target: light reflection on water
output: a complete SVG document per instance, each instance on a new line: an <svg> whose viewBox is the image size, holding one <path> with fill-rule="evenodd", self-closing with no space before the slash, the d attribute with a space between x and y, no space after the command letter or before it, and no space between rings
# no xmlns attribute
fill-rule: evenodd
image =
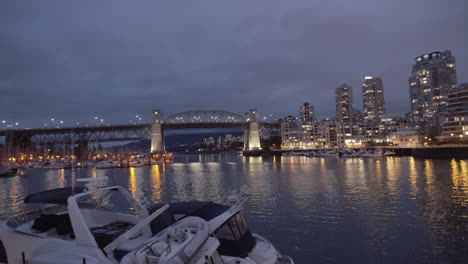
<svg viewBox="0 0 468 264"><path fill-rule="evenodd" d="M22 202L27 194L74 184L77 178L109 176L110 184L120 185L127 189L145 206L166 201L197 200L221 201L230 190L246 184L251 188L252 193L246 205L246 215L252 230L266 236L284 253L293 256L297 263L341 263L350 261L368 263L415 262L419 263L436 262L463 262L468 252L468 161L458 160L420 160L408 157L388 157L380 159L343 159L334 157L320 158L290 157L244 157L233 154L189 155L176 156L175 163L167 165L156 165L149 167L100 170L77 169L73 171L32 169L17 177L0 179L0 217L5 218L28 209Z"/></svg>

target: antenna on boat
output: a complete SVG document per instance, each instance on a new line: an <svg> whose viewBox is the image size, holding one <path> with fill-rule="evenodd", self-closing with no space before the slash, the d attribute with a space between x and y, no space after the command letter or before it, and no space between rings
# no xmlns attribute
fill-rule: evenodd
<svg viewBox="0 0 468 264"><path fill-rule="evenodd" d="M86 187L88 191L93 191L106 186L108 182L108 177L98 177L96 178L83 178L77 179L77 182L84 182Z"/></svg>

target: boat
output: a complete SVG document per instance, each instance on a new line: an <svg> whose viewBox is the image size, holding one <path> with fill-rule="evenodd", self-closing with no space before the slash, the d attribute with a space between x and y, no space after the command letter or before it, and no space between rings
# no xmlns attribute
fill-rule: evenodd
<svg viewBox="0 0 468 264"><path fill-rule="evenodd" d="M366 151L362 150L358 152L357 156L363 158L378 158L383 157L383 153L382 150L378 149L377 149L372 152L373 151Z"/></svg>
<svg viewBox="0 0 468 264"><path fill-rule="evenodd" d="M160 160L155 160L157 161L151 161L150 164L153 165L160 165L164 163Z"/></svg>
<svg viewBox="0 0 468 264"><path fill-rule="evenodd" d="M178 222L178 219L185 219L188 217L199 217L208 222L215 238L219 240L220 244L218 251L223 262L221 263L283 264L294 263L290 256L281 255L271 242L259 235L251 233L242 212L243 206L247 199L250 191L246 185L232 192L226 197L225 203L218 203L203 201L192 201L169 203L169 208L162 214L160 219L151 223L151 227L154 233L166 228L170 225ZM150 213L155 212L164 206L163 204L155 204L148 209Z"/></svg>
<svg viewBox="0 0 468 264"><path fill-rule="evenodd" d="M65 165L61 163L53 163L51 164L47 165L49 166L45 166L45 168L50 169L64 169L65 167Z"/></svg>
<svg viewBox="0 0 468 264"><path fill-rule="evenodd" d="M386 150L383 155L386 156L395 156L396 154L394 151L390 150Z"/></svg>
<svg viewBox="0 0 468 264"><path fill-rule="evenodd" d="M289 155L294 156L305 156L306 154L306 152L298 151L296 152L291 152L291 154Z"/></svg>
<svg viewBox="0 0 468 264"><path fill-rule="evenodd" d="M170 208L167 204L150 213L121 186L106 187L107 177L81 179L77 181L84 183L84 187L68 187L49 190L29 195L25 198L24 203L38 203L51 205L11 218L6 222L0 222L0 263L57 264L93 264L97 263L112 264L116 263L129 264L173 264L177 263L198 264L210 263L217 264L225 263L219 254L220 240L213 236L208 222L199 217L194 216L181 219L156 233L152 231L150 223L161 220L161 216Z"/></svg>
<svg viewBox="0 0 468 264"><path fill-rule="evenodd" d="M353 150L349 149L344 149L340 151L339 152L339 156L340 156L344 158L353 158L357 157L357 153Z"/></svg>
<svg viewBox="0 0 468 264"><path fill-rule="evenodd" d="M0 177L7 177L16 176L18 172L18 168L7 166L0 166Z"/></svg>
<svg viewBox="0 0 468 264"><path fill-rule="evenodd" d="M128 165L131 167L143 167L144 165L144 163L140 162L135 163Z"/></svg>
<svg viewBox="0 0 468 264"><path fill-rule="evenodd" d="M282 156L286 157L290 157L291 156L291 152L284 152L283 154L282 152Z"/></svg>
<svg viewBox="0 0 468 264"><path fill-rule="evenodd" d="M96 163L95 168L98 169L104 169L115 168L119 167L118 165L113 162L115 161L110 160L108 161L103 161Z"/></svg>
<svg viewBox="0 0 468 264"><path fill-rule="evenodd" d="M29 163L24 163L18 166L18 168L24 169L33 168L34 166L35 165L31 162L27 162Z"/></svg>
<svg viewBox="0 0 468 264"><path fill-rule="evenodd" d="M43 162L37 162L33 164L33 168L44 168L45 167L45 163Z"/></svg>
<svg viewBox="0 0 468 264"><path fill-rule="evenodd" d="M314 156L319 157L327 157L336 156L336 151L332 150L319 150L314 153Z"/></svg>

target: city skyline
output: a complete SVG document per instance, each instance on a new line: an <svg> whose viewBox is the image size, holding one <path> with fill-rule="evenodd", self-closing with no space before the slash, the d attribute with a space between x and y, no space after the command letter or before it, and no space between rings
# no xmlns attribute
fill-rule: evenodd
<svg viewBox="0 0 468 264"><path fill-rule="evenodd" d="M305 101L314 105L317 119L335 117L334 89L344 82L355 88L354 101L356 108L363 109L361 93L357 92L365 76L380 76L385 83L385 99L388 113L403 114L410 111L408 79L414 60L417 56L435 51L451 50L457 61L458 83L468 82L468 64L467 37L463 34L465 2L461 1L438 5L439 1L392 2L381 5L365 1L354 4L333 1L327 4L302 2L288 3L255 1L248 6L238 3L203 2L196 5L159 4L155 3L139 6L117 1L112 4L94 3L88 6L80 3L0 3L0 57L0 104L1 120L17 123L21 126L39 127L52 118L63 121L68 125L83 122L93 123L96 116L110 123L139 122L138 115L148 122L151 109L162 109L166 114L195 109L221 109L239 113L254 107L262 114L273 114L278 117L297 113L297 106ZM414 17L410 14L422 13L427 15ZM324 16L314 16L319 9ZM394 10L405 10L400 15ZM365 4L367 14L361 11ZM340 41L347 38L355 41Z"/></svg>

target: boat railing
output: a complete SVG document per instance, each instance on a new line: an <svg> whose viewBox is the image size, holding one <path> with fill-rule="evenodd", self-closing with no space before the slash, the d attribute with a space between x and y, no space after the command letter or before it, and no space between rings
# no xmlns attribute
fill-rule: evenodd
<svg viewBox="0 0 468 264"><path fill-rule="evenodd" d="M278 257L278 264L294 264L294 262L290 257L285 255L282 255Z"/></svg>
<svg viewBox="0 0 468 264"><path fill-rule="evenodd" d="M41 215L42 214L53 214L67 211L67 206L63 205L55 205L53 206L47 207L39 209L32 210L27 212L20 215L18 215L8 219L6 223L8 227L12 228L16 228L21 225L31 221L35 219Z"/></svg>
<svg viewBox="0 0 468 264"><path fill-rule="evenodd" d="M244 186L237 190L233 190L226 198L226 202L231 208L231 210L234 210L238 208L241 208L248 198L249 193L250 195L250 190L248 186L244 185Z"/></svg>

